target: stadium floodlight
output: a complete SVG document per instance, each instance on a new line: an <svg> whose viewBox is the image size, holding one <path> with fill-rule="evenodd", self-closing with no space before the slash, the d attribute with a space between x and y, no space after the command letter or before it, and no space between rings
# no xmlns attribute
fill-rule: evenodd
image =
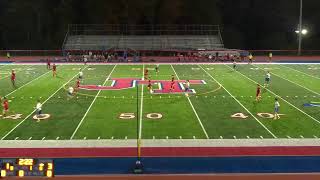
<svg viewBox="0 0 320 180"><path fill-rule="evenodd" d="M305 35L309 32L305 29L304 29L300 32L304 35Z"/></svg>
<svg viewBox="0 0 320 180"><path fill-rule="evenodd" d="M308 30L306 29L302 29L301 33L302 35L306 35L308 32ZM298 30L296 30L295 33L300 34L300 31Z"/></svg>

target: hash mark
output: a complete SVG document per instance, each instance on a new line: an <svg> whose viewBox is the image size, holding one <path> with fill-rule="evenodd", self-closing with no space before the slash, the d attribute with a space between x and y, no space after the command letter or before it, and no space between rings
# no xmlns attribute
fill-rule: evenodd
<svg viewBox="0 0 320 180"><path fill-rule="evenodd" d="M43 137L42 140L43 140L47 137Z"/></svg>

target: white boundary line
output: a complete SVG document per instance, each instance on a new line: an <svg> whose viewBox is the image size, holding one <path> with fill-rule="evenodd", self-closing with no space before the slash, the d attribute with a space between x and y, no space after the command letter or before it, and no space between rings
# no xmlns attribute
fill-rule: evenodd
<svg viewBox="0 0 320 180"><path fill-rule="evenodd" d="M284 65L280 65L280 66L293 70L297 72L305 75L313 78L320 79L320 77L317 77L304 72L298 70Z"/></svg>
<svg viewBox="0 0 320 180"><path fill-rule="evenodd" d="M275 73L270 71L270 73L276 76L289 82L296 85L309 91L315 94L320 96L320 93L318 93L308 88L297 83L290 80L279 75ZM258 66L253 65L253 66L258 68L266 72L266 70L262 69Z"/></svg>
<svg viewBox="0 0 320 180"><path fill-rule="evenodd" d="M9 135L18 127L32 115L36 110L35 108L31 113L27 116L13 128L5 135L0 139L3 140ZM72 80L79 74L77 72L69 81L64 84L58 89L50 96L41 104L44 104L49 100L57 93L67 84ZM87 65L84 69L88 67Z"/></svg>
<svg viewBox="0 0 320 180"><path fill-rule="evenodd" d="M139 139L143 138L142 137L142 121L143 113L142 115L143 111L143 104L144 88L144 84L142 84L141 100L140 109L139 125ZM143 80L145 79L144 74L145 69L145 65L143 65L143 69L142 74L143 72L142 76Z"/></svg>
<svg viewBox="0 0 320 180"><path fill-rule="evenodd" d="M195 109L189 97L187 95L187 98L192 109L197 118L198 121L207 139L210 139L206 131L206 130L203 125L198 115L198 114ZM180 79L175 70L173 66L171 64L171 67L175 74L178 80L180 80Z"/></svg>
<svg viewBox="0 0 320 180"><path fill-rule="evenodd" d="M101 92L101 90L99 90L95 97L88 108L86 112L82 118L78 125L71 136L70 139L73 139L78 130L84 121L84 120L91 109L91 108L95 102L97 98ZM110 73L106 79L103 84L103 86L106 84L110 77L113 72L117 66L118 65L115 65Z"/></svg>
<svg viewBox="0 0 320 180"><path fill-rule="evenodd" d="M284 139L279 138L277 139L266 139L268 138L260 139L248 139L245 138L241 139L143 139L143 147L173 147L177 148L182 147L211 147L215 148L220 147L259 147L263 149L265 147L271 147L275 148L280 147L320 147L320 143L319 139L303 138L297 139L293 138L289 139L288 138ZM115 148L132 147L136 147L137 140L133 139L102 139L96 140L90 139L82 140L84 139L74 140L65 140L59 139L57 141L55 137L54 140L26 140L5 140L0 142L0 148Z"/></svg>
<svg viewBox="0 0 320 180"><path fill-rule="evenodd" d="M216 65L233 64L233 62L216 62L212 63L204 62L198 62L200 63L193 62L187 63L189 62L183 63L178 63L172 62L174 63L167 63L157 62L151 63L140 62L136 63L87 63L87 65L144 65L142 64L149 65L154 65L158 64L165 65L196 65L200 64L205 65ZM255 62L255 64L264 64L268 65L273 64L287 64L308 65L306 64L315 65L320 65L320 62L309 63L295 62L275 62L271 63L267 62ZM4 66L8 65L46 65L46 63L12 63L8 64L3 64ZM59 65L83 65L83 63L62 63L57 62L54 64ZM243 64L249 64L246 62L242 62L244 63L236 63L240 65Z"/></svg>
<svg viewBox="0 0 320 180"><path fill-rule="evenodd" d="M207 73L208 77L209 76L221 86L235 101L250 114L262 127L266 130L275 138L276 138L278 137L274 135L262 122L258 120L258 118L253 115L243 104L228 91L222 84L218 81L209 73L201 66L199 64L199 66L203 71Z"/></svg>
<svg viewBox="0 0 320 180"><path fill-rule="evenodd" d="M292 104L284 99L280 96L273 92L267 88L263 88L265 89L269 92L275 96L276 96L291 106L299 111L313 120L320 124L320 121L313 117L297 107ZM246 78L252 82L256 84L260 84L259 83L253 80L245 75L238 71L235 71L238 73L242 76ZM231 69L232 69L232 68L228 66L225 63L225 67L226 66Z"/></svg>
<svg viewBox="0 0 320 180"><path fill-rule="evenodd" d="M30 81L22 86L21 86L8 94L5 96L8 96L19 90L28 85L37 80L51 72L52 71L49 71L45 73L40 76L39 76L36 78Z"/></svg>

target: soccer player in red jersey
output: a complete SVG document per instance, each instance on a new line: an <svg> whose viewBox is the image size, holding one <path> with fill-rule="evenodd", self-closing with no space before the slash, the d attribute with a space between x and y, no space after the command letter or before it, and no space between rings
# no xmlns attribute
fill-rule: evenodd
<svg viewBox="0 0 320 180"><path fill-rule="evenodd" d="M152 84L150 79L149 79L148 83L148 87L147 85L149 91L152 93L153 89L152 88Z"/></svg>
<svg viewBox="0 0 320 180"><path fill-rule="evenodd" d="M175 88L175 83L176 82L172 81L170 87L170 91L173 91Z"/></svg>
<svg viewBox="0 0 320 180"><path fill-rule="evenodd" d="M15 87L16 74L14 69L12 69L11 76L11 81L13 86Z"/></svg>
<svg viewBox="0 0 320 180"><path fill-rule="evenodd" d="M9 110L9 103L6 97L2 98L4 99L2 104L3 108L3 118L5 118Z"/></svg>
<svg viewBox="0 0 320 180"><path fill-rule="evenodd" d="M53 77L56 77L57 75L56 70L56 66L57 65L53 64L53 69L52 67L53 73Z"/></svg>
<svg viewBox="0 0 320 180"><path fill-rule="evenodd" d="M171 77L171 82L174 82L175 78L173 74Z"/></svg>
<svg viewBox="0 0 320 180"><path fill-rule="evenodd" d="M51 69L51 63L48 57L47 62L47 69Z"/></svg>
<svg viewBox="0 0 320 180"><path fill-rule="evenodd" d="M145 69L144 75L144 79L147 80L148 78L148 69Z"/></svg>
<svg viewBox="0 0 320 180"><path fill-rule="evenodd" d="M75 90L78 91L80 87L80 80L81 79L77 78Z"/></svg>
<svg viewBox="0 0 320 180"><path fill-rule="evenodd" d="M257 102L261 100L261 88L259 84L257 84L256 95L256 100Z"/></svg>

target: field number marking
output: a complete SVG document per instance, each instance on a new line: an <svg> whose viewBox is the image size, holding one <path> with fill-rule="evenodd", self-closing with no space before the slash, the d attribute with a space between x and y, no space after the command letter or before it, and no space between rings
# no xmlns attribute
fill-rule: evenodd
<svg viewBox="0 0 320 180"><path fill-rule="evenodd" d="M272 119L274 118L274 114L268 113L257 113L257 117L258 116L265 119ZM245 119L249 117L250 116L248 116L243 113L236 113L230 116L233 118L244 119ZM281 116L286 115L284 114L277 114Z"/></svg>
<svg viewBox="0 0 320 180"><path fill-rule="evenodd" d="M135 113L121 113L118 118L121 119L128 120L133 119L137 118L136 117ZM146 118L154 120L156 119L160 119L164 116L160 113L149 113L145 115Z"/></svg>

